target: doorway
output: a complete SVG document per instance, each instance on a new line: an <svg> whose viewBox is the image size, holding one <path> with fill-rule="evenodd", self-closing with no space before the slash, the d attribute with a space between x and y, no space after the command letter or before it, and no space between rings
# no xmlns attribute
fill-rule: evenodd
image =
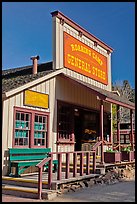
<svg viewBox="0 0 137 204"><path fill-rule="evenodd" d="M81 141L82 137L82 128L83 130L82 121L82 110L75 108L74 111L74 127L75 141L76 142L75 145L75 151L81 151L81 147L82 145Z"/></svg>

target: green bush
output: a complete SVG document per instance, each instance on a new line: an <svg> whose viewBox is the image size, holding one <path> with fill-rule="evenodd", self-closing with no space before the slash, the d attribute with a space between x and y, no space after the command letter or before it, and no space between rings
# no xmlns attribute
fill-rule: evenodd
<svg viewBox="0 0 137 204"><path fill-rule="evenodd" d="M129 152L131 151L130 146L126 147L125 147L120 150L124 151Z"/></svg>
<svg viewBox="0 0 137 204"><path fill-rule="evenodd" d="M107 150L105 151L111 153L118 152L118 150L114 150L111 148L110 148Z"/></svg>

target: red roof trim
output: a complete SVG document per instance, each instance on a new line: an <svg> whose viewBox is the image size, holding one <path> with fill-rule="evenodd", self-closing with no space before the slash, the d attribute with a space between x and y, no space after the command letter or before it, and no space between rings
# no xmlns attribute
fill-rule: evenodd
<svg viewBox="0 0 137 204"><path fill-rule="evenodd" d="M52 17L57 16L55 17L62 18L63 18L67 24L71 26L77 30L81 32L83 33L81 34L83 34L90 39L95 42L102 47L108 51L106 52L113 52L114 49L109 46L96 37L94 35L90 33L79 25L70 19L60 12L58 11L53 11L55 12L51 12Z"/></svg>
<svg viewBox="0 0 137 204"><path fill-rule="evenodd" d="M134 110L135 110L135 107L121 102L110 98L106 97L105 101L119 105L123 107L128 108Z"/></svg>

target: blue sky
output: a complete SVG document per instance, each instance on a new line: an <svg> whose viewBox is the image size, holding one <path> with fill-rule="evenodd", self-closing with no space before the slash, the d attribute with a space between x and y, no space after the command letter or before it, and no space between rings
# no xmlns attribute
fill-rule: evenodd
<svg viewBox="0 0 137 204"><path fill-rule="evenodd" d="M39 63L42 63L52 61L52 21L51 12L58 10L71 19L105 43L114 49L112 56L112 82L120 82L127 79L133 89L135 86L135 2L2 2L2 70L29 65L33 62L29 58L34 55L39 55L40 57Z"/></svg>

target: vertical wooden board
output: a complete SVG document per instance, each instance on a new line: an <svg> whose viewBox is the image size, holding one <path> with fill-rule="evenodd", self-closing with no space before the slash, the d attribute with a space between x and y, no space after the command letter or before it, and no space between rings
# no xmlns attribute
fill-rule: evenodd
<svg viewBox="0 0 137 204"><path fill-rule="evenodd" d="M56 69L59 69L60 68L59 64L60 65L59 63L60 59L60 51L59 53L60 47L60 19L56 18L56 43L55 41L56 45L55 46L56 50L56 54L55 52L56 58Z"/></svg>
<svg viewBox="0 0 137 204"><path fill-rule="evenodd" d="M9 116L8 105L9 101L8 103L8 99L4 101L3 102L3 113L2 128L2 140L3 144L2 142L2 148L6 147L7 149L7 145L8 133L8 120Z"/></svg>
<svg viewBox="0 0 137 204"><path fill-rule="evenodd" d="M41 84L41 83L37 85L36 88L37 92L41 92L42 91Z"/></svg>
<svg viewBox="0 0 137 204"><path fill-rule="evenodd" d="M5 151L7 151L8 147L8 120L9 116L8 105L8 99L4 101L3 102L3 108L2 123L2 171L3 175L6 175L8 170L6 167L6 164L5 163L7 159L5 157Z"/></svg>
<svg viewBox="0 0 137 204"><path fill-rule="evenodd" d="M50 81L49 80L44 83L45 89L45 93L48 94L50 93L49 89L49 85Z"/></svg>
<svg viewBox="0 0 137 204"><path fill-rule="evenodd" d="M15 105L20 107L21 105L21 100L20 93L19 93L15 95Z"/></svg>
<svg viewBox="0 0 137 204"><path fill-rule="evenodd" d="M59 63L60 68L62 68L64 63L63 62L63 44L64 46L63 39L63 27L60 23L60 48L59 46L60 51L59 49L60 54L60 58L59 62L60 64Z"/></svg>
<svg viewBox="0 0 137 204"><path fill-rule="evenodd" d="M53 63L53 68L55 71L56 65L56 17L52 17L52 33L54 33L54 35L52 35L52 49Z"/></svg>
<svg viewBox="0 0 137 204"><path fill-rule="evenodd" d="M55 100L56 102L55 94L55 90L56 78L52 78L51 80L50 78L49 85L49 93L50 91L49 98L49 110L50 114L49 121L49 146L50 146L54 149L55 149L56 144L54 144L54 140L52 140L52 137L57 137L55 136L56 132L57 119L56 112L57 112L55 108L56 107Z"/></svg>
<svg viewBox="0 0 137 204"><path fill-rule="evenodd" d="M24 95L22 91L20 94L20 106L23 107L24 99ZM15 104L15 99L14 102Z"/></svg>
<svg viewBox="0 0 137 204"><path fill-rule="evenodd" d="M13 118L14 114L14 109L13 108L15 103L15 99L14 96L12 97L10 97L8 101L9 101L8 109L9 113L8 122L8 147L12 147L13 133L13 128L14 122Z"/></svg>
<svg viewBox="0 0 137 204"><path fill-rule="evenodd" d="M44 82L42 83L41 84L41 91L42 93L46 93L46 83Z"/></svg>

